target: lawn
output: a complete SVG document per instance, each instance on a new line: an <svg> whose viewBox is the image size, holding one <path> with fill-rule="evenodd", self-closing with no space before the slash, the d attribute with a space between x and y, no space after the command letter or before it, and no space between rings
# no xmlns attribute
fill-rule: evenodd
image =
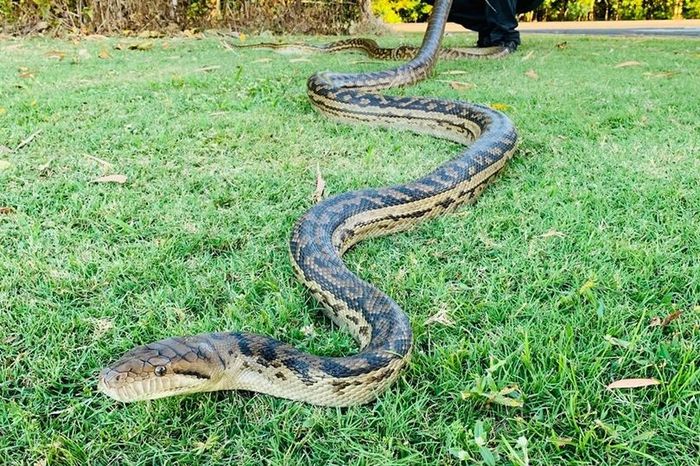
<svg viewBox="0 0 700 466"><path fill-rule="evenodd" d="M132 346L171 336L230 329L268 334L318 354L345 355L357 350L352 340L322 317L318 306L294 279L286 250L292 223L312 204L317 164L330 193L404 182L421 175L459 150L454 144L412 134L331 123L313 111L305 95L305 79L315 70L378 70L388 65L353 54L297 56L257 50L233 51L212 38L51 40L41 38L0 40L0 464L63 465L239 464L243 465L330 464L532 464L698 465L700 447L700 40L682 39L527 36L519 53L500 61L440 62L432 79L396 93L465 99L502 108L520 129L521 145L509 167L477 204L403 234L362 243L346 256L350 267L391 295L410 315L415 334L414 359L397 382L372 405L344 409L322 408L246 393L223 392L121 405L95 391L98 370ZM655 378L660 385L612 391L606 385L625 378ZM93 182L106 175L124 175L125 184ZM451 35L446 44L473 43L474 36ZM419 42L418 35L382 39L384 43Z"/></svg>

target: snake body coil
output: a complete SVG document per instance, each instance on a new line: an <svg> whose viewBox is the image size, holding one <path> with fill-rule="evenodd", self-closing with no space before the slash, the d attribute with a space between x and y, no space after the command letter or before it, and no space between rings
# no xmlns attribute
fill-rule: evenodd
<svg viewBox="0 0 700 466"><path fill-rule="evenodd" d="M289 345L264 336L231 332L172 338L132 349L100 374L99 389L116 400L127 402L197 392L237 389L249 390L319 405L346 406L368 403L394 381L409 358L412 346L412 333L408 317L392 299L374 286L358 278L342 262L341 255L360 240L405 230L419 222L451 210L475 199L505 164L515 149L517 137L514 127L506 116L485 106L458 101L427 98L383 96L371 91L416 83L429 74L436 60L451 0L438 0L420 49L411 61L391 70L358 74L316 73L308 79L308 94L313 105L322 113L339 120L406 129L443 138L470 146L455 158L443 164L426 176L404 185L344 193L321 202L304 214L294 227L290 243L292 263L298 277L324 306L327 314L336 324L347 329L359 343L360 353L346 357L322 357L305 353Z"/></svg>

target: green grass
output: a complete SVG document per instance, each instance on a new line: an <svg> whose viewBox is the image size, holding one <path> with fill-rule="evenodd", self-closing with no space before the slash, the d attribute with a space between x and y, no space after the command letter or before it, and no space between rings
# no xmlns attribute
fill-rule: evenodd
<svg viewBox="0 0 700 466"><path fill-rule="evenodd" d="M415 334L414 358L398 382L373 405L344 409L320 408L258 395L223 392L121 406L96 391L96 373L129 347L170 336L229 329L266 333L310 351L337 356L356 350L349 336L332 327L292 274L286 251L291 225L310 205L318 163L331 193L408 181L451 156L458 147L432 138L332 123L312 111L305 95L305 78L315 70L378 70L387 65L354 55L308 56L306 61L268 51L231 52L217 38L156 40L151 51L114 50L117 39L74 42L42 39L0 41L0 144L13 149L37 130L36 138L15 152L0 152L0 206L14 209L0 216L0 464L274 464L457 464L460 456L471 464L526 464L533 464L697 465L700 454L700 105L700 40L567 38L568 45L558 49L559 37L527 37L519 54L500 61L439 63L435 78L398 93L442 96L505 105L523 140L514 161L476 206L428 223L411 232L360 244L347 258L351 268L386 291L410 314ZM607 391L609 382L627 377L654 377L660 386L631 390ZM522 408L489 403L488 395L516 384ZM683 311L668 327L648 327L653 317ZM107 173L127 175L125 185L91 183ZM441 309L447 312L454 326L424 323ZM452 90L449 79L475 84L472 89ZM472 43L472 36L448 36L447 44ZM61 61L45 56L52 49L67 53ZM308 337L301 329L311 324L316 332ZM112 57L97 58L103 47Z"/></svg>

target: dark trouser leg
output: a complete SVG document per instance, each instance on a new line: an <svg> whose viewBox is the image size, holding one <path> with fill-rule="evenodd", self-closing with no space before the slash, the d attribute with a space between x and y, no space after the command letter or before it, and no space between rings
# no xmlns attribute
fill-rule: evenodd
<svg viewBox="0 0 700 466"><path fill-rule="evenodd" d="M469 29L479 33L478 46L489 46L511 42L520 43L520 35L516 29L518 24L516 17L517 14L533 10L541 4L544 0L454 0L452 6L449 17L449 21L456 22Z"/></svg>

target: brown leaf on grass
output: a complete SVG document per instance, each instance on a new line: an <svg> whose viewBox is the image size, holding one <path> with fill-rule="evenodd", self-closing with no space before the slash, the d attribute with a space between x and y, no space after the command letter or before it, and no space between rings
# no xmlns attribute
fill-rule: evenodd
<svg viewBox="0 0 700 466"><path fill-rule="evenodd" d="M111 169L113 166L113 164L107 161L97 157L90 155L86 155L87 158L96 162L100 164L103 168L107 169Z"/></svg>
<svg viewBox="0 0 700 466"><path fill-rule="evenodd" d="M467 90L472 89L476 87L475 84L467 82L457 81L442 81L440 82L445 82L449 84L452 89L457 90Z"/></svg>
<svg viewBox="0 0 700 466"><path fill-rule="evenodd" d="M490 106L492 109L500 111L506 111L512 108L507 104L503 103L492 103Z"/></svg>
<svg viewBox="0 0 700 466"><path fill-rule="evenodd" d="M35 76L34 72L27 67L22 66L18 68L19 75L18 76L23 79L34 78Z"/></svg>
<svg viewBox="0 0 700 466"><path fill-rule="evenodd" d="M101 59L107 59L111 58L111 56L106 48L102 48L98 54L98 57Z"/></svg>
<svg viewBox="0 0 700 466"><path fill-rule="evenodd" d="M147 31L142 31L137 34L137 37L146 39L153 38L158 38L163 37L163 33L158 31L153 31L145 30Z"/></svg>
<svg viewBox="0 0 700 466"><path fill-rule="evenodd" d="M39 171L39 176L44 177L48 176L51 172L51 168L52 160L50 160L47 162L37 167L38 173Z"/></svg>
<svg viewBox="0 0 700 466"><path fill-rule="evenodd" d="M677 310L668 315L662 319L658 316L653 318L650 323L648 327L666 327L672 322L678 319L682 315L683 311Z"/></svg>
<svg viewBox="0 0 700 466"><path fill-rule="evenodd" d="M316 169L316 186L313 194L312 195L312 200L314 204L318 203L324 198L326 183L322 176L319 165L317 162Z"/></svg>
<svg viewBox="0 0 700 466"><path fill-rule="evenodd" d="M192 28L193 29L187 29L183 31L183 35L186 37L190 38L201 39L205 36L204 35L196 29Z"/></svg>
<svg viewBox="0 0 700 466"><path fill-rule="evenodd" d="M568 46L568 42L566 41L562 41L564 42L558 43L556 44L556 48L561 49L563 49L567 47Z"/></svg>
<svg viewBox="0 0 700 466"><path fill-rule="evenodd" d="M210 72L221 68L221 66L219 65L213 65L209 66L206 66L195 70L195 72Z"/></svg>
<svg viewBox="0 0 700 466"><path fill-rule="evenodd" d="M89 320L93 326L93 339L98 340L107 333L115 326L112 320L104 318L93 318Z"/></svg>
<svg viewBox="0 0 700 466"><path fill-rule="evenodd" d="M622 62L614 66L614 68L621 68L637 66L641 66L643 64L637 61L624 61L626 62Z"/></svg>
<svg viewBox="0 0 700 466"><path fill-rule="evenodd" d="M127 47L130 50L134 50L145 51L149 50L153 48L153 42L151 41L142 41L144 42L140 42L133 44L132 44Z"/></svg>
<svg viewBox="0 0 700 466"><path fill-rule="evenodd" d="M669 78L679 73L672 71L662 71L660 72L646 72L645 71L644 76L654 78Z"/></svg>
<svg viewBox="0 0 700 466"><path fill-rule="evenodd" d="M127 182L127 177L124 175L114 174L116 175L109 175L97 178L91 181L97 183L112 183L123 184Z"/></svg>
<svg viewBox="0 0 700 466"><path fill-rule="evenodd" d="M629 379L622 379L611 383L605 388L610 389L639 388L650 386L658 385L661 383L659 380L651 378L631 378Z"/></svg>
<svg viewBox="0 0 700 466"><path fill-rule="evenodd" d="M546 232L539 236L539 237L544 239L552 237L557 237L562 238L566 236L565 234L557 230L551 229Z"/></svg>
<svg viewBox="0 0 700 466"><path fill-rule="evenodd" d="M428 318L425 322L426 325L435 324L439 324L450 327L455 325L454 321L448 314L448 310L446 306L442 306L440 310L436 313Z"/></svg>
<svg viewBox="0 0 700 466"><path fill-rule="evenodd" d="M529 78L534 79L538 79L539 77L537 73L532 69L530 69L523 74Z"/></svg>
<svg viewBox="0 0 700 466"><path fill-rule="evenodd" d="M14 208L10 207L4 207L0 206L0 215L8 215L13 214L16 212Z"/></svg>
<svg viewBox="0 0 700 466"><path fill-rule="evenodd" d="M125 50L127 49L127 45L120 42L116 44L115 44L114 48L117 50Z"/></svg>
<svg viewBox="0 0 700 466"><path fill-rule="evenodd" d="M66 54L62 51L57 50L53 50L46 53L45 56L50 59L55 59L60 61L64 59Z"/></svg>

